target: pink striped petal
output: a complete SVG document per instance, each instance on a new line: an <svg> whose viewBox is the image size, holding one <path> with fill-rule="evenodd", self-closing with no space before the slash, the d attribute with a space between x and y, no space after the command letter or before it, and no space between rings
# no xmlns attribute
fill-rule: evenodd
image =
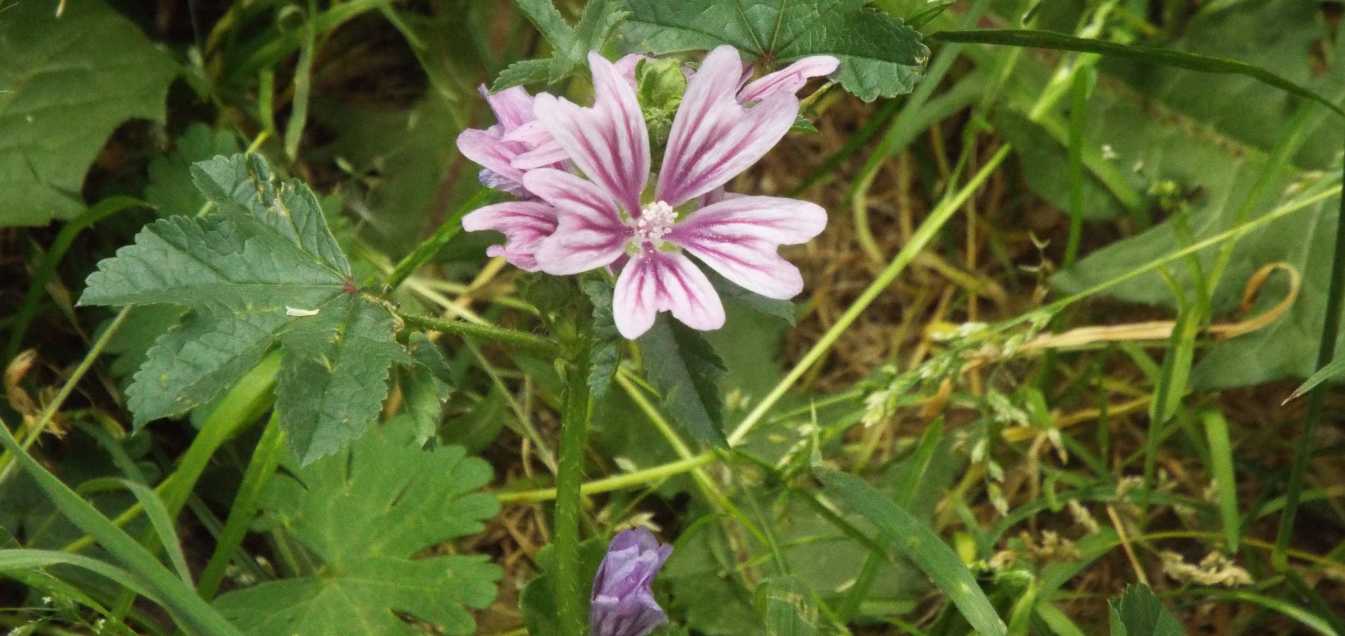
<svg viewBox="0 0 1345 636"><path fill-rule="evenodd" d="M784 92L795 94L813 77L825 76L835 72L839 65L839 60L831 56L822 55L802 58L785 68L757 79L746 85L738 94L738 98L741 102L748 103L760 100L777 93Z"/></svg>
<svg viewBox="0 0 1345 636"><path fill-rule="evenodd" d="M533 119L533 98L522 86L515 86L496 93L491 94L485 86L481 85L478 90L485 99L495 115L498 122L507 131L522 125Z"/></svg>
<svg viewBox="0 0 1345 636"><path fill-rule="evenodd" d="M525 148L520 143L502 141L500 137L500 126L493 126L490 130L467 129L458 135L456 143L461 154L486 169L482 171L482 182L488 186L518 195L525 194L521 182L523 172L512 166L512 159Z"/></svg>
<svg viewBox="0 0 1345 636"><path fill-rule="evenodd" d="M717 48L709 54L691 80L673 123L659 179L657 198L676 206L723 185L756 162L780 140L796 119L799 107L797 97L787 92L773 93L749 109L737 102L737 91L743 71L739 55L733 47L725 45Z"/></svg>
<svg viewBox="0 0 1345 636"><path fill-rule="evenodd" d="M549 204L533 201L514 201L481 207L462 218L463 229L470 232L488 230L500 231L506 238L505 244L492 246L486 252L491 256L503 255L511 264L527 271L537 271L538 265L535 255L540 243L554 232L557 226L556 210Z"/></svg>
<svg viewBox="0 0 1345 636"><path fill-rule="evenodd" d="M690 327L701 330L713 330L723 326L725 319L724 311L720 298L705 274L683 254L663 252L647 247L643 253L632 258L621 271L616 284L613 301L613 313L618 330L626 339L636 339L652 326L658 311L671 311L674 317Z"/></svg>
<svg viewBox="0 0 1345 636"><path fill-rule="evenodd" d="M594 107L588 108L580 107L562 98L540 93L533 102L536 117L566 152L568 156L589 178L602 187L631 214L638 214L641 194L649 177L650 155L647 129L634 90L612 63L596 53L590 53L589 58L595 90Z"/></svg>
<svg viewBox="0 0 1345 636"><path fill-rule="evenodd" d="M557 230L537 249L537 260L542 270L552 275L569 275L608 265L621 256L626 242L632 234L632 229L622 221L617 204L602 188L577 176L555 169L543 168L527 172L523 179L528 191L555 207L558 219Z"/></svg>
<svg viewBox="0 0 1345 636"><path fill-rule="evenodd" d="M808 202L785 198L758 196L741 196L724 200L696 211L674 226L665 239L677 244L731 281L748 290L771 298L789 299L803 290L803 279L798 269L776 253L779 246L807 242L823 230L827 220L825 211L819 206Z"/></svg>

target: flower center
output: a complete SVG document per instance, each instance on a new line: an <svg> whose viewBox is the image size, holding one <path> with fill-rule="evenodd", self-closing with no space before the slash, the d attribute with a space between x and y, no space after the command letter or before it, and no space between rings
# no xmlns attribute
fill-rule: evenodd
<svg viewBox="0 0 1345 636"><path fill-rule="evenodd" d="M634 238L636 243L651 242L657 242L670 232L676 220L676 213L670 205L663 201L657 201L646 206L642 209L640 217L636 220Z"/></svg>

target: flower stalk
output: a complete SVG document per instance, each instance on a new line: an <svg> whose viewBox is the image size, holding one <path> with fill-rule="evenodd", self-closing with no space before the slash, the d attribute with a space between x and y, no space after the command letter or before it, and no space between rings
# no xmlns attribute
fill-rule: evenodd
<svg viewBox="0 0 1345 636"><path fill-rule="evenodd" d="M566 372L566 384L562 415L562 437L559 453L553 542L555 554L554 596L558 613L558 623L565 634L585 634L586 619L579 604L584 584L580 574L579 516L581 512L581 487L583 479L583 452L590 412L590 397L587 382L589 362L589 348L586 343L578 347Z"/></svg>

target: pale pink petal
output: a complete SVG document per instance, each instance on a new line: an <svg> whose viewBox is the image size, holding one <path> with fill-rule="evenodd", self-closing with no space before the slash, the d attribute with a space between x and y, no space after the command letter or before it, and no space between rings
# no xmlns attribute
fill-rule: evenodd
<svg viewBox="0 0 1345 636"><path fill-rule="evenodd" d="M822 55L802 58L785 68L757 79L746 85L738 94L738 99L745 103L757 101L780 92L795 94L813 77L825 76L835 72L839 65L839 60L831 56Z"/></svg>
<svg viewBox="0 0 1345 636"><path fill-rule="evenodd" d="M463 217L462 224L466 231L492 230L500 232L506 236L506 244L488 247L487 255L503 255L511 264L528 271L537 271L538 265L535 254L541 242L555 231L557 224L556 211L550 204L533 201L513 201L482 207Z"/></svg>
<svg viewBox="0 0 1345 636"><path fill-rule="evenodd" d="M574 175L554 169L543 168L527 172L523 179L528 191L555 207L559 224L551 237L541 243L537 251L537 260L541 270L554 275L569 275L608 265L621 256L626 242L632 234L631 228L622 222L616 202L598 186Z"/></svg>
<svg viewBox="0 0 1345 636"><path fill-rule="evenodd" d="M506 130L511 130L528 122L533 119L533 98L525 89L520 86L511 87L497 93L491 94L485 86L481 84L479 91L493 111L499 124Z"/></svg>
<svg viewBox="0 0 1345 636"><path fill-rule="evenodd" d="M632 87L636 87L636 79L635 74L638 63L647 57L641 54L632 53L622 57L612 64L618 74L628 82Z"/></svg>
<svg viewBox="0 0 1345 636"><path fill-rule="evenodd" d="M588 108L580 107L562 98L540 93L534 101L534 113L576 165L591 179L603 188L631 214L638 214L641 194L649 175L650 155L646 125L633 89L611 62L596 53L589 53L595 91L594 107Z"/></svg>
<svg viewBox="0 0 1345 636"><path fill-rule="evenodd" d="M737 101L737 91L742 69L737 51L727 44L712 51L689 82L687 91L674 119L659 179L657 198L676 206L723 185L756 162L779 141L796 120L799 107L798 99L791 93L775 93L748 109Z"/></svg>
<svg viewBox="0 0 1345 636"><path fill-rule="evenodd" d="M725 319L724 309L717 293L704 273L683 254L663 252L647 247L643 253L632 258L622 270L616 284L613 301L613 314L618 331L627 339L636 339L651 327L658 311L671 311L674 317L690 327L701 330L713 330L723 326Z"/></svg>
<svg viewBox="0 0 1345 636"><path fill-rule="evenodd" d="M483 184L516 194L522 193L521 179L523 172L512 166L512 159L525 148L520 143L501 141L499 127L495 126L488 130L468 129L459 134L456 140L457 146L462 155L485 168L481 175Z"/></svg>
<svg viewBox="0 0 1345 636"><path fill-rule="evenodd" d="M675 225L665 239L682 247L729 280L748 290L771 298L788 299L802 291L803 281L799 270L779 255L776 249L781 245L805 243L824 229L827 219L825 211L815 204L788 198L757 196L742 196L727 199L696 211Z"/></svg>
<svg viewBox="0 0 1345 636"><path fill-rule="evenodd" d="M548 140L547 142L517 156L513 160L511 165L515 168L525 171L543 167L556 167L570 157L560 144L553 140Z"/></svg>

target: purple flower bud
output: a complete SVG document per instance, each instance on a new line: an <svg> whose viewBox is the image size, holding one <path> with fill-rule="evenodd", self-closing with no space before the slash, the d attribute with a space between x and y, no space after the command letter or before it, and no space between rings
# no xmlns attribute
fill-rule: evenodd
<svg viewBox="0 0 1345 636"><path fill-rule="evenodd" d="M644 636L667 621L667 617L654 598L651 589L652 581L672 551L672 546L662 544L646 529L637 528L621 532L612 541L594 579L591 596L590 623L590 636Z"/></svg>

